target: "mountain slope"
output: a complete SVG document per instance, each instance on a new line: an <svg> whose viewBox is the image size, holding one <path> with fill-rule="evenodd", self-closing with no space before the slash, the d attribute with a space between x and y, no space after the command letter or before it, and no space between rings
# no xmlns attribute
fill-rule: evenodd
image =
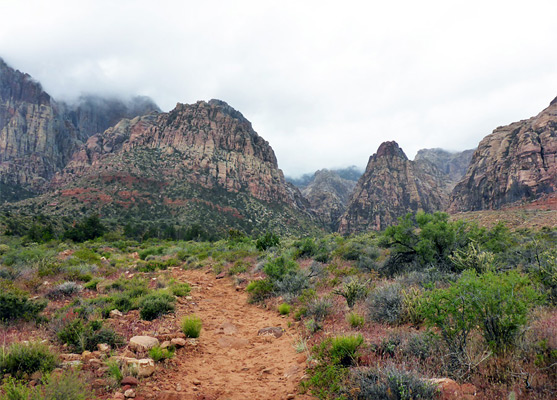
<svg viewBox="0 0 557 400"><path fill-rule="evenodd" d="M508 204L525 201L530 201L554 194L557 188L557 97L548 107L535 117L495 129L492 134L485 137L480 143L472 158L471 163L464 178L457 184L452 193L449 208L450 212L496 209Z"/></svg>
<svg viewBox="0 0 557 400"><path fill-rule="evenodd" d="M64 167L80 144L95 133L103 131L124 117L132 117L153 111L159 111L158 107L148 98L137 98L127 102L114 99L104 99L94 96L82 97L75 106L59 103L52 99L32 77L10 67L0 58L0 201L12 201L31 196L42 190L50 178Z"/></svg>
<svg viewBox="0 0 557 400"><path fill-rule="evenodd" d="M316 228L309 205L296 188L286 184L271 146L251 128L251 123L238 112L222 101L213 100L189 105L179 104L169 113L152 114L120 121L117 125L91 137L74 155L65 168L52 179L49 194L20 205L42 207L52 214L79 214L83 207L124 223L132 220L165 221L190 225L196 223L211 229L224 230L228 228L242 229L247 232L271 229L286 233Z"/></svg>
<svg viewBox="0 0 557 400"><path fill-rule="evenodd" d="M414 162L409 160L396 142L384 142L375 154L370 157L366 170L358 182L346 209L339 222L339 232L345 234L370 230L380 230L394 223L398 217L410 212L421 210L428 212L443 210L447 202L447 197L443 189L445 184L446 176L434 165L428 161L422 160Z"/></svg>

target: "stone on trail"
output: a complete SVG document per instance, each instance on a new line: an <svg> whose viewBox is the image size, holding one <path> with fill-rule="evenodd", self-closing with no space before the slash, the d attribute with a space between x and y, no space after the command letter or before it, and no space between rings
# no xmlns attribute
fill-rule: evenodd
<svg viewBox="0 0 557 400"><path fill-rule="evenodd" d="M156 338L148 336L135 336L130 339L129 343L129 347L134 351L140 351L145 352L156 346L160 344L159 340Z"/></svg>
<svg viewBox="0 0 557 400"><path fill-rule="evenodd" d="M283 328L279 327L267 327L260 329L258 332L258 336L273 336L276 338L280 338L283 334L285 331Z"/></svg>

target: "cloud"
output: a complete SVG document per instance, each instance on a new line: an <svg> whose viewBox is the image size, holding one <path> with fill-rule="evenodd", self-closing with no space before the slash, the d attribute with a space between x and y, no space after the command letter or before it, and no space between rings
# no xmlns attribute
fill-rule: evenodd
<svg viewBox="0 0 557 400"><path fill-rule="evenodd" d="M169 110L178 102L191 103L201 99L220 98L239 110L251 121L256 131L272 144L284 173L296 175L322 168L356 164L363 168L382 140L397 140L410 158L422 147L442 147L457 151L476 146L480 139L498 126L535 115L557 95L557 60L554 25L557 3L547 0L525 2L503 1L425 1L371 2L292 1L272 2L250 1L117 1L102 0L94 1L3 1L0 7L4 22L0 25L0 55L11 65L36 77L55 98L73 99L83 92L126 96L138 94L151 96L163 110Z"/></svg>

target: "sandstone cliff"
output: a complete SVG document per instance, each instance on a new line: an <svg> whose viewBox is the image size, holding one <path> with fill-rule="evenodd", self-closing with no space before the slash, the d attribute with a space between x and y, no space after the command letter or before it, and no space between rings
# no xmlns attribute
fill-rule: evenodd
<svg viewBox="0 0 557 400"><path fill-rule="evenodd" d="M396 142L384 142L375 154L370 157L366 170L358 182L346 209L339 222L339 232L345 234L370 230L380 230L396 222L397 218L407 213L422 210L428 212L443 210L447 203L447 197L443 189L447 177L434 165L426 160L410 161Z"/></svg>
<svg viewBox="0 0 557 400"><path fill-rule="evenodd" d="M270 145L254 131L249 121L227 104L218 100L201 101L191 105L179 104L169 113L151 114L121 121L113 127L89 138L63 170L54 177L50 185L54 192L44 200L71 211L73 204L84 204L104 215L141 217L148 220L171 217L186 223L216 224L220 228L233 227L245 230L270 228L284 232L301 229L307 225L314 225L308 203L296 188L287 184Z"/></svg>
<svg viewBox="0 0 557 400"><path fill-rule="evenodd" d="M480 143L472 158L471 163L464 178L457 184L451 195L449 212L497 209L504 205L518 202L531 201L555 192L557 188L557 97L548 107L535 117L495 129L492 134L485 137Z"/></svg>
<svg viewBox="0 0 557 400"><path fill-rule="evenodd" d="M309 202L312 210L316 213L323 222L333 230L337 229L338 220L345 210L350 196L356 185L356 181L341 178L337 172L324 169L316 172L310 183L301 192Z"/></svg>
<svg viewBox="0 0 557 400"><path fill-rule="evenodd" d="M93 134L104 130L124 117L133 117L147 112L159 110L157 106L146 98L138 98L127 102L103 99L93 96L83 97L75 106L55 102L30 75L12 69L0 58L0 203L4 200L15 200L19 197L25 197L44 189L45 185L52 176L63 168L79 145Z"/></svg>

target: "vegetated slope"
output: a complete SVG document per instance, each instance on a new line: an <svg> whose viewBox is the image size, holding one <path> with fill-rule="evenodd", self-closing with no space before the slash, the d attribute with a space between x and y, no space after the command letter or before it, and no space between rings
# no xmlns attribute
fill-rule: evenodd
<svg viewBox="0 0 557 400"><path fill-rule="evenodd" d="M498 209L505 205L518 202L531 201L548 196L553 196L557 187L557 98L551 102L550 106L534 117L496 129L482 140L474 154L470 165L465 176L454 189L451 196L449 211L453 212ZM550 201L542 207L552 206L555 210L556 201Z"/></svg>
<svg viewBox="0 0 557 400"><path fill-rule="evenodd" d="M23 209L39 207L49 214L78 215L84 211L98 212L103 218L111 218L123 223L136 220L151 221L164 221L189 225L196 223L213 230L239 229L246 232L272 230L284 233L316 229L308 204L296 188L286 183L270 145L252 129L251 124L242 114L221 101L213 100L189 105L179 104L169 113L151 114L129 120L125 119L112 128L91 137L74 155L63 171L56 175L50 185L50 193L17 205Z"/></svg>
<svg viewBox="0 0 557 400"><path fill-rule="evenodd" d="M339 232L345 234L370 230L381 230L396 222L397 218L407 213L422 210L428 212L443 210L447 203L447 196L444 191L446 176L434 165L426 160L410 161L396 142L384 142L375 154L370 157L366 170L358 182L346 210L339 220Z"/></svg>
<svg viewBox="0 0 557 400"><path fill-rule="evenodd" d="M356 185L356 181L342 178L338 173L333 170L322 169L316 172L312 179L306 187L302 189L302 193L309 202L313 211L320 217L322 221L334 231L336 230L339 218L345 210L349 199Z"/></svg>
<svg viewBox="0 0 557 400"><path fill-rule="evenodd" d="M153 111L159 111L158 107L148 98L141 97L125 102L115 99L105 99L94 96L86 96L81 98L73 105L57 102L43 90L41 85L29 75L13 69L0 58L0 202L16 200L31 196L43 189L50 178L64 167L80 144L93 134L104 131L124 117L133 117Z"/></svg>

